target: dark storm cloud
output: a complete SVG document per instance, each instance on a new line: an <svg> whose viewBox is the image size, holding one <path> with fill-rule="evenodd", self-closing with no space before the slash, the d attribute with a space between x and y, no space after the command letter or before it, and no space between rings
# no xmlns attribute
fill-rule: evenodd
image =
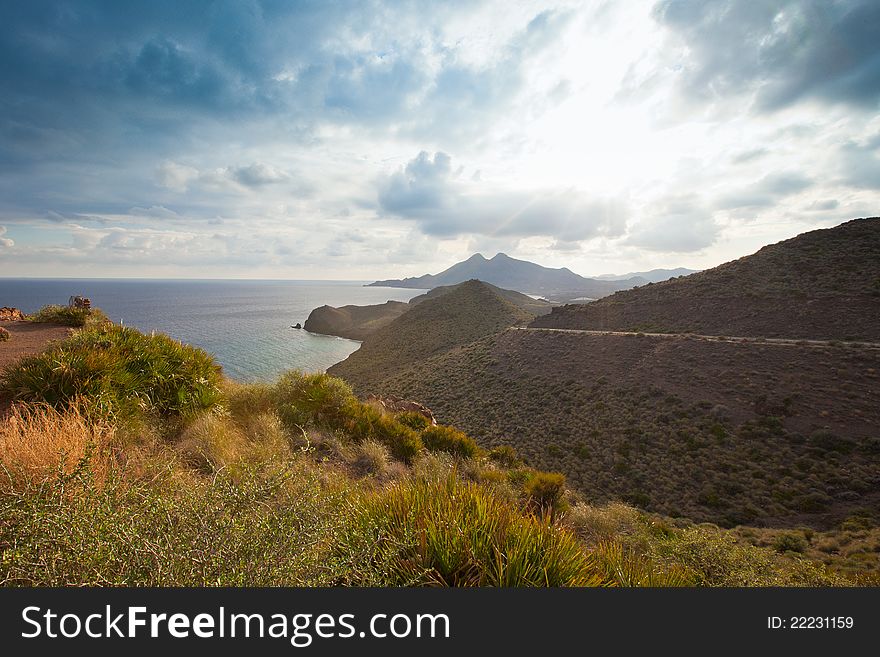
<svg viewBox="0 0 880 657"><path fill-rule="evenodd" d="M573 189L526 191L492 189L472 177L462 179L452 165L451 156L439 151L432 156L423 151L397 172L380 181L378 196L379 207L384 213L415 221L426 235L449 237L469 234L518 237L554 236L558 243L575 242L599 236L616 237L624 233L629 210L624 202L614 199L593 198Z"/></svg>
<svg viewBox="0 0 880 657"><path fill-rule="evenodd" d="M821 0L663 0L654 7L654 18L674 33L689 51L681 63L680 81L683 92L692 99L712 101L743 93L754 93L757 110L774 111L807 99L816 99L828 103L840 103L876 110L880 95L880 3L875 0L852 0L836 2Z"/></svg>

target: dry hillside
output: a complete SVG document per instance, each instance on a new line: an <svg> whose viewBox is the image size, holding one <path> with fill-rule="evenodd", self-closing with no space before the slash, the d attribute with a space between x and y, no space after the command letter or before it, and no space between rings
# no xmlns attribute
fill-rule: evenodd
<svg viewBox="0 0 880 657"><path fill-rule="evenodd" d="M571 485L593 500L623 499L652 511L724 524L831 527L864 508L877 510L880 492L880 351L849 348L738 344L687 339L591 335L511 330L428 360L369 383L377 392L406 396L427 403L442 422L452 422L472 433L484 446L511 444L532 465L565 473Z"/></svg>
<svg viewBox="0 0 880 657"><path fill-rule="evenodd" d="M347 359L327 370L335 376L340 376L355 384L398 372L410 365L461 345L465 345L514 325L527 323L535 316L503 298L490 286L479 281L470 281L456 286L453 290L430 301L420 303L397 319L368 337L359 349ZM369 390L359 389L366 394Z"/></svg>
<svg viewBox="0 0 880 657"><path fill-rule="evenodd" d="M754 254L696 274L617 293L590 304L559 307L534 322L532 326L578 329L659 332L690 332L715 335L880 341L880 218L854 220L830 229L812 231L763 248Z"/></svg>

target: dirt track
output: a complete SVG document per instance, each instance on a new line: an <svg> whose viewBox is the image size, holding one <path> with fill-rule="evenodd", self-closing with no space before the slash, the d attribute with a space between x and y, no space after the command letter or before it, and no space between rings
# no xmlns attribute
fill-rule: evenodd
<svg viewBox="0 0 880 657"><path fill-rule="evenodd" d="M69 335L70 327L51 324L42 324L20 321L12 321L8 322L0 322L0 327L6 328L10 333L10 340L0 343L0 372L22 357L42 351L51 341L64 339Z"/></svg>
<svg viewBox="0 0 880 657"><path fill-rule="evenodd" d="M539 327L511 327L515 330L541 332L552 332L594 335L632 336L643 336L659 338L680 339L689 339L718 342L807 347L832 347L837 346L850 348L869 349L880 349L880 343L854 341L850 342L825 340L753 337L706 335L687 333L660 333L612 331Z"/></svg>

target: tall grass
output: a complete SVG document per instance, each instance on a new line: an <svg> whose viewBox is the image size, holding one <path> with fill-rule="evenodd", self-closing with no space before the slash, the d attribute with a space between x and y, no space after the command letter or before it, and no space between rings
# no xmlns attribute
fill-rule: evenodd
<svg viewBox="0 0 880 657"><path fill-rule="evenodd" d="M442 481L409 480L392 486L364 503L352 527L336 549L336 563L342 565L344 583L359 585L516 586L592 586L604 584L604 580L595 562L571 534L540 519L523 516L493 496L489 491L471 483L464 483L451 476Z"/></svg>
<svg viewBox="0 0 880 657"><path fill-rule="evenodd" d="M463 458L472 458L481 453L476 443L464 433L452 427L438 425L426 428L421 434L421 438L426 448L432 451L444 451Z"/></svg>
<svg viewBox="0 0 880 657"><path fill-rule="evenodd" d="M36 484L52 479L60 475L68 475L83 462L87 460L91 463L91 473L99 483L105 481L113 463L111 450L115 440L115 428L104 422L97 422L87 417L76 404L62 413L47 405L32 406L14 405L0 425L0 463L6 476L0 480L0 487L24 480Z"/></svg>
<svg viewBox="0 0 880 657"><path fill-rule="evenodd" d="M234 478L222 471L209 478L182 479L171 470L146 480L123 483L113 477L101 489L92 485L88 462L71 475L38 485L28 484L0 494L0 585L45 586L298 586L323 584L326 549L346 517L345 485L327 481L319 467L302 463L271 473L248 468Z"/></svg>

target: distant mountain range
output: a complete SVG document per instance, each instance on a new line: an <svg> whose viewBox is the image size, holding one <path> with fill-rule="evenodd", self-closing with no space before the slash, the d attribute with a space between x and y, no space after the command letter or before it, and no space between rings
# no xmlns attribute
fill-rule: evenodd
<svg viewBox="0 0 880 657"><path fill-rule="evenodd" d="M641 279L647 282L655 283L682 276L686 276L695 273L700 270L695 270L684 268L677 268L673 269L654 269L649 271L639 272L631 272L623 275L605 274L596 277L596 279L603 280L610 280L615 281L633 279Z"/></svg>
<svg viewBox="0 0 880 657"><path fill-rule="evenodd" d="M501 252L489 259L478 253L466 260L458 263L435 275L429 274L416 277L377 281L369 285L376 286L424 289L455 285L470 280L480 280L504 289L513 290L528 294L541 295L553 301L570 301L582 298L597 299L622 290L678 275L691 270L656 270L647 273L653 277L630 276L622 279L597 279L583 277L566 268L549 268L530 262L513 258ZM670 275L663 277L663 271L668 271Z"/></svg>

